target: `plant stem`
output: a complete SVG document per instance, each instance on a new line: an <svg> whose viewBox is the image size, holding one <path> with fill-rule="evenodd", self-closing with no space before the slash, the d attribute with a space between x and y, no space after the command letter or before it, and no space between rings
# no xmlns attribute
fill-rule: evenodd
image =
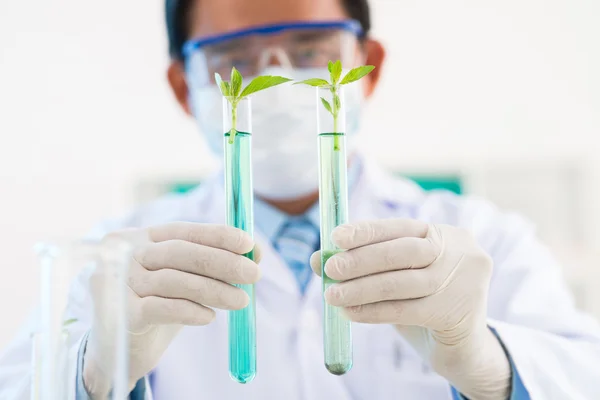
<svg viewBox="0 0 600 400"><path fill-rule="evenodd" d="M334 141L334 151L338 151L340 150L339 141L339 135L336 134L339 133L337 128L338 126L338 117L337 113L333 115Z"/></svg>
<svg viewBox="0 0 600 400"><path fill-rule="evenodd" d="M229 144L233 144L234 140L237 130L236 131L237 125L237 103L233 102L232 103L232 126L230 131Z"/></svg>
<svg viewBox="0 0 600 400"><path fill-rule="evenodd" d="M333 99L333 120L334 146L333 151L340 151L339 139L338 133L338 121L339 109L337 106L341 102L335 98L338 98L337 90L337 87L333 85L332 89Z"/></svg>

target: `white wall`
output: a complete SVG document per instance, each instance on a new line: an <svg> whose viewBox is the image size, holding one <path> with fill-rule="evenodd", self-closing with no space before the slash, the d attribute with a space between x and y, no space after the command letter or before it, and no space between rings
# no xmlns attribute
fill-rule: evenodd
<svg viewBox="0 0 600 400"><path fill-rule="evenodd" d="M160 176L202 176L213 166L192 123L183 118L170 95L164 78L166 44L163 31L162 0L107 0L100 2L69 0L37 0L26 2L0 1L0 218L0 315L3 322L0 331L0 348L10 339L34 300L38 284L31 248L37 240L80 236L101 218L122 213L134 205L133 185L146 178ZM509 165L566 164L584 165L582 196L578 201L586 216L580 245L588 251L600 242L600 217L596 206L600 201L600 162L597 158L600 121L600 51L596 40L600 35L600 3L595 0L553 0L455 1L377 0L374 9L375 34L383 39L389 50L389 61L381 87L369 110L369 139L364 146L388 166L413 170L462 170L470 176L503 163ZM474 187L485 192L485 184Z"/></svg>
<svg viewBox="0 0 600 400"><path fill-rule="evenodd" d="M2 196L0 212L0 245L2 249L0 288L0 312L3 322L0 331L0 348L8 341L31 305L37 290L37 276L31 253L32 246L37 240L51 238L71 238L83 234L100 219L122 213L132 205L132 187L141 176L188 170L200 175L207 166L202 142L194 128L180 113L172 99L165 81L166 47L162 22L162 2L158 0L109 0L98 2L71 0L37 0L30 2L0 1L0 183Z"/></svg>
<svg viewBox="0 0 600 400"><path fill-rule="evenodd" d="M492 1L463 0L453 1L378 0L375 5L375 34L384 39L389 51L389 63L381 88L370 107L369 139L363 144L388 166L413 171L456 172L464 176L470 191L490 198L498 204L523 213L537 223L542 236L562 261L580 305L600 316L600 297L597 288L600 277L600 176L600 52L597 41L600 36L600 2L592 0L514 0ZM397 145L380 147L381 142Z"/></svg>

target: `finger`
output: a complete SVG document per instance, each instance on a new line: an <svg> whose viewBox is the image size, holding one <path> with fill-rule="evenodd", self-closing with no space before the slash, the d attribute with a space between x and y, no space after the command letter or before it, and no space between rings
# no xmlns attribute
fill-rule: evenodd
<svg viewBox="0 0 600 400"><path fill-rule="evenodd" d="M148 270L155 271L162 269L174 269L223 281L236 284L251 284L257 282L260 278L260 270L257 264L248 258L222 249L204 246L181 240L171 240L162 242L149 244L138 248L134 254L135 260Z"/></svg>
<svg viewBox="0 0 600 400"><path fill-rule="evenodd" d="M208 324L212 322L216 316L215 311L191 301L182 299L171 299L152 296L140 299L140 311L144 320L151 324L160 325L168 325L175 324L199 326Z"/></svg>
<svg viewBox="0 0 600 400"><path fill-rule="evenodd" d="M311 256L310 260L310 264L311 268L316 275L321 276L321 250L314 252Z"/></svg>
<svg viewBox="0 0 600 400"><path fill-rule="evenodd" d="M163 269L155 271L148 271L140 267L142 272L130 274L129 285L140 298L155 296L165 298L189 300L201 305L228 310L238 310L247 306L249 302L249 297L244 291L229 284L217 280L172 269Z"/></svg>
<svg viewBox="0 0 600 400"><path fill-rule="evenodd" d="M381 273L343 282L330 286L324 294L326 301L333 306L342 307L346 307L362 305L392 300L418 299L435 293L443 284L431 272L425 269L417 270L397 271Z"/></svg>
<svg viewBox="0 0 600 400"><path fill-rule="evenodd" d="M332 240L335 245L343 249L352 249L370 244L388 241L394 239L408 237L425 238L428 230L428 225L424 222L412 219L382 219L378 220L341 225L335 228L332 234Z"/></svg>
<svg viewBox="0 0 600 400"><path fill-rule="evenodd" d="M400 325L430 327L428 325L435 323L433 316L436 310L432 310L430 301L431 297L426 297L421 299L386 301L344 308L344 313L351 321L363 323L380 324L396 324Z"/></svg>
<svg viewBox="0 0 600 400"><path fill-rule="evenodd" d="M176 222L149 228L149 235L151 240L155 242L160 242L174 240L180 240L215 248L225 250L239 254L245 254L251 251L254 247L254 242L249 234L239 229L224 225L191 223L189 222Z"/></svg>
<svg viewBox="0 0 600 400"><path fill-rule="evenodd" d="M431 264L438 257L440 249L429 240L412 237L406 237L385 242L377 243L338 253L331 257L325 265L326 275L335 280L348 280L372 274L388 271L423 268Z"/></svg>
<svg viewBox="0 0 600 400"><path fill-rule="evenodd" d="M259 245L257 244L256 243L252 251L252 257L253 261L257 264L259 264L262 259L262 251Z"/></svg>

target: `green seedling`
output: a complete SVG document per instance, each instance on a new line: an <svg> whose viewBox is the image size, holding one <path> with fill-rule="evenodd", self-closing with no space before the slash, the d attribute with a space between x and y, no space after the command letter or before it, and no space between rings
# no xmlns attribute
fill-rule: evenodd
<svg viewBox="0 0 600 400"><path fill-rule="evenodd" d="M70 336L69 329L70 325L74 324L74 323L78 322L78 318L70 318L72 319L65 320L62 325L62 338L65 343L69 340L69 334Z"/></svg>
<svg viewBox="0 0 600 400"><path fill-rule="evenodd" d="M233 66L231 73L230 82L224 81L218 73L215 73L215 80L222 94L231 105L232 111L232 123L229 138L229 144L233 144L236 133L237 119L237 106L242 99L252 94L290 81L291 79L279 76L274 76L268 75L255 77L246 87L242 89L243 85L243 78L240 72Z"/></svg>
<svg viewBox="0 0 600 400"><path fill-rule="evenodd" d="M69 326L77 322L79 320L76 318L72 318L63 322L63 329L68 328L68 326Z"/></svg>
<svg viewBox="0 0 600 400"><path fill-rule="evenodd" d="M338 133L338 119L341 108L341 101L339 95L339 90L342 85L345 85L359 80L373 71L375 67L370 65L357 67L351 70L340 80L342 71L342 65L340 60L335 62L329 61L328 66L328 70L330 74L330 81L318 78L314 78L294 83L295 84L303 84L316 87L328 88L332 94L332 105L325 98L321 97L321 101L326 110L333 116L333 125L334 133ZM334 142L334 150L339 151L339 137L335 135Z"/></svg>

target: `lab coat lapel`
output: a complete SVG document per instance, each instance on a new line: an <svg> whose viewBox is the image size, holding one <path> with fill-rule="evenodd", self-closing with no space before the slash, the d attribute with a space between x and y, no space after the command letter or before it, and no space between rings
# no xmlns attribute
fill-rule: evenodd
<svg viewBox="0 0 600 400"><path fill-rule="evenodd" d="M386 218L414 218L418 215L415 205L416 198L420 192L413 182L397 179L385 171L377 164L361 156L362 169L360 177L349 195L349 222L354 222Z"/></svg>
<svg viewBox="0 0 600 400"><path fill-rule="evenodd" d="M273 247L270 241L258 229L255 233L255 240L258 246L260 246L262 257L260 264L263 271L263 275L260 283L261 287L274 286L287 292L299 296L300 292L293 273L279 254Z"/></svg>

